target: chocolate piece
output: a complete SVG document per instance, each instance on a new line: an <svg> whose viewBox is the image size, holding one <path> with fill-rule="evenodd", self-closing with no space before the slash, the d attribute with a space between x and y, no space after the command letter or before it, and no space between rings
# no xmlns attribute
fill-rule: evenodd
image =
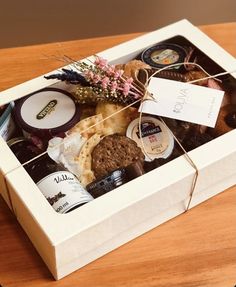
<svg viewBox="0 0 236 287"><path fill-rule="evenodd" d="M225 121L228 126L232 128L236 128L236 111L232 111L234 112L231 112L225 116Z"/></svg>
<svg viewBox="0 0 236 287"><path fill-rule="evenodd" d="M169 157L164 159L165 158L159 158L155 159L151 162L144 162L144 168L145 172L148 172L163 165L168 162L169 162L185 153L183 151L180 147L175 147L172 153Z"/></svg>
<svg viewBox="0 0 236 287"><path fill-rule="evenodd" d="M236 105L232 105L230 104L221 108L216 124L215 128L214 129L210 129L210 134L215 137L220 136L234 129L236 120L235 118L236 116Z"/></svg>
<svg viewBox="0 0 236 287"><path fill-rule="evenodd" d="M199 134L192 135L187 138L187 136L182 144L184 148L187 152L204 144L212 140L213 138L212 136L206 133L202 134L199 133Z"/></svg>
<svg viewBox="0 0 236 287"><path fill-rule="evenodd" d="M145 172L148 172L159 167L167 162L167 159L161 158L157 158L159 159L154 159L153 161L149 162L145 161L144 164L144 168Z"/></svg>
<svg viewBox="0 0 236 287"><path fill-rule="evenodd" d="M144 174L145 172L143 168L143 163L139 160L129 165L125 168L126 174L128 180L131 180Z"/></svg>
<svg viewBox="0 0 236 287"><path fill-rule="evenodd" d="M94 149L92 153L92 169L94 172L96 178L102 177L102 176L106 175L112 171L122 167L125 167L138 160L143 162L144 156L141 150L134 141L125 136L114 134L104 137L100 142Z"/></svg>

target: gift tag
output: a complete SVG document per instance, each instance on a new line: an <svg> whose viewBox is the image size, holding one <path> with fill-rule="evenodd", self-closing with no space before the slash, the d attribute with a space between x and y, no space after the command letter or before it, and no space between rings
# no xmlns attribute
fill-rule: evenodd
<svg viewBox="0 0 236 287"><path fill-rule="evenodd" d="M147 113L185 121L207 126L214 127L217 119L224 93L224 91L209 88L191 84L170 80L158 78L151 78L150 82L148 86L148 90L153 96L155 100L144 101L140 107L139 112Z"/></svg>

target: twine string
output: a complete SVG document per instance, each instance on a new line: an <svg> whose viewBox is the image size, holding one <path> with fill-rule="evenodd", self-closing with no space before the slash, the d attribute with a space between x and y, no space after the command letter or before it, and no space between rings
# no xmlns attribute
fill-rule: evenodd
<svg viewBox="0 0 236 287"><path fill-rule="evenodd" d="M143 98L141 102L141 106L139 118L139 133L142 149L146 157L151 158L148 154L142 136L141 127L143 126L141 125L143 110L142 111L143 103L148 100L159 101L150 94L148 90L148 84L151 78L163 71L172 68L178 67L182 65L193 65L197 67L203 71L207 76L205 77L190 81L186 82L187 83L191 84L204 80L211 79L213 78L214 80L221 81L215 77L220 76L231 73L229 72L225 72L219 73L215 75L211 75L200 65L194 62L180 62L182 63L172 64L156 71L150 76L148 78L148 75L146 71L146 82L143 84L145 93ZM160 118L162 122L169 131L184 153L184 156L190 164L194 169L195 171L193 180L191 185L190 194L189 200L186 207L185 211L186 213L189 209L193 196L196 186L199 173L199 170L197 166L191 158L188 153L169 127L166 124L162 117L160 117Z"/></svg>
<svg viewBox="0 0 236 287"><path fill-rule="evenodd" d="M135 79L144 86L144 94L143 98L137 100L117 111L81 131L80 134L82 134L88 131L94 127L102 123L112 117L131 107L140 102L141 102L141 106L139 118L139 133L143 152L146 156L150 158L147 151L141 135L141 121L143 112L142 109L142 105L145 101L149 100L153 101L157 101L153 96L153 95L148 92L148 84L150 79L162 71L179 66L184 65L194 65L203 71L203 72L209 76L186 82L190 84L198 82L204 80L210 79L212 78L218 81L221 81L215 77L217 77L236 72L236 69L231 71L226 72L222 72L214 75L211 75L205 71L205 69L198 64L194 62L181 62L183 63L172 64L156 71L149 77L147 73L146 81L143 85L138 79ZM185 157L191 165L195 170L195 175L192 184L190 192L190 198L185 211L188 211L193 195L196 185L199 172L196 165L182 145L177 138L169 128L161 117L161 120L171 133L174 138L183 151ZM10 173L22 166L24 167L34 161L48 153L46 150L37 156L22 164L12 169L5 174L5 176ZM55 150L65 143L62 140L62 142L54 146ZM9 195L11 207L13 208L10 193L7 186L7 191ZM72 137L77 135L70 134L71 138ZM76 63L73 64L76 65Z"/></svg>

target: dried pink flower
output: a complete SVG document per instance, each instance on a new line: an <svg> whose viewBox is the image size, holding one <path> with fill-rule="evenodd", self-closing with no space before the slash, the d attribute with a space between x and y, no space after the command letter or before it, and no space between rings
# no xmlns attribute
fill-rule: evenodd
<svg viewBox="0 0 236 287"><path fill-rule="evenodd" d="M109 76L113 76L115 72L115 66L113 65L108 65L106 71L107 75Z"/></svg>
<svg viewBox="0 0 236 287"><path fill-rule="evenodd" d="M105 89L107 88L109 83L110 83L110 81L109 77L104 77L101 82L102 88Z"/></svg>
<svg viewBox="0 0 236 287"><path fill-rule="evenodd" d="M124 71L120 69L119 70L115 70L114 75L113 74L114 79L118 79L121 78L122 74L123 76Z"/></svg>
<svg viewBox="0 0 236 287"><path fill-rule="evenodd" d="M89 80L93 80L94 76L94 74L91 70L87 70L84 72L84 76Z"/></svg>
<svg viewBox="0 0 236 287"><path fill-rule="evenodd" d="M129 93L131 87L129 83L125 82L123 86L123 89L122 90L124 95L127 96Z"/></svg>
<svg viewBox="0 0 236 287"><path fill-rule="evenodd" d="M142 98L142 93L136 85L131 77L127 78L124 74L124 70L120 69L116 69L114 65L109 65L108 61L98 56L95 56L95 60L90 65L86 62L80 62L77 66L78 69L89 83L92 85L92 89L96 90L96 94L104 94L108 100L113 99L113 98L117 101L122 101L128 103L132 102L135 99Z"/></svg>
<svg viewBox="0 0 236 287"><path fill-rule="evenodd" d="M99 83L101 80L101 76L99 74L95 74L92 80L94 81L92 82L96 84Z"/></svg>
<svg viewBox="0 0 236 287"><path fill-rule="evenodd" d="M133 83L133 77L132 79L131 77L127 79L126 82L126 83L131 84Z"/></svg>
<svg viewBox="0 0 236 287"><path fill-rule="evenodd" d="M118 87L118 83L116 81L112 81L114 82L111 82L111 92L114 93Z"/></svg>
<svg viewBox="0 0 236 287"><path fill-rule="evenodd" d="M96 66L103 70L107 65L108 61L105 59L101 57L97 56L96 57L95 62L94 62Z"/></svg>

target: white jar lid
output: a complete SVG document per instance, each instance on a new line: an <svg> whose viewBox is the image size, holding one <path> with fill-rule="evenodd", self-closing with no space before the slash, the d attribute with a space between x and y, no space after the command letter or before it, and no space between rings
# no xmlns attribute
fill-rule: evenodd
<svg viewBox="0 0 236 287"><path fill-rule="evenodd" d="M161 121L154 117L148 116L143 116L141 120L141 133L139 130L139 118L132 121L128 127L126 132L126 136L134 140L137 144L142 150L145 155L145 161L151 161L157 158L166 158L172 153L174 146L174 138L169 130ZM143 137L141 141L140 135Z"/></svg>
<svg viewBox="0 0 236 287"><path fill-rule="evenodd" d="M49 133L55 135L68 130L78 122L79 118L79 110L72 97L69 93L63 90L52 88L46 88L30 95L17 102L15 110L15 114L18 122L22 129L27 132L34 134L42 134Z"/></svg>

